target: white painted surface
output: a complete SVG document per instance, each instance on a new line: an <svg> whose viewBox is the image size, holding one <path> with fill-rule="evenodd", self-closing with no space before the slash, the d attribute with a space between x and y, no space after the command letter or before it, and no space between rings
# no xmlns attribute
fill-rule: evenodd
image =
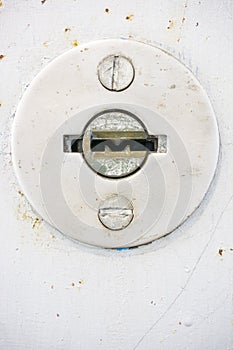
<svg viewBox="0 0 233 350"><path fill-rule="evenodd" d="M71 50L60 56L39 73L27 89L17 109L12 132L12 159L15 172L22 190L36 212L46 221L65 235L79 241L106 248L131 247L150 242L171 232L187 219L200 204L207 191L214 176L219 156L219 134L215 115L206 94L188 69L169 54L157 48L131 40L120 39L94 41ZM167 135L168 148L166 153L151 153L140 171L128 177L120 179L107 179L96 174L85 161L81 153L65 153L62 147L64 135L81 135L87 124L96 114L113 109L121 109L137 116L140 120L153 135ZM97 77L97 67L103 58L115 52L130 58L134 64L135 76L133 84L127 89L121 92L111 92L104 88ZM99 205L102 200L115 194L122 194L131 202L134 209L134 218L131 224L123 230L111 231L102 225L97 216ZM87 142L89 136L83 142L84 154L90 152L90 146ZM113 161L108 167L122 167ZM95 161L98 169L102 166Z"/></svg>
<svg viewBox="0 0 233 350"><path fill-rule="evenodd" d="M232 85L233 69L232 65L233 39L233 1L156 1L97 1L56 1L48 0L43 4L39 1L2 1L4 5L0 9L0 54L5 55L0 61L0 102L1 157L0 210L1 214L0 275L0 349L57 349L171 349L188 350L205 349L212 350L233 349L233 315L232 311L233 267L232 205L233 197L232 179L233 171L232 161L233 151L232 135L233 123ZM222 145L219 168L210 192L194 216L173 234L150 245L133 250L115 251L91 248L76 244L53 232L43 223L38 220L21 194L13 172L10 153L10 133L14 114L22 93L27 85L46 63L75 44L103 38L129 37L158 45L172 53L191 69L206 90L213 104L218 120ZM109 13L104 12L109 7Z"/></svg>

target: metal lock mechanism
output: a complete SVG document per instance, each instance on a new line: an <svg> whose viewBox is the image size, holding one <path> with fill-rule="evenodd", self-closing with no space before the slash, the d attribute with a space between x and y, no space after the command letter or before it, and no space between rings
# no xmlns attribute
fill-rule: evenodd
<svg viewBox="0 0 233 350"><path fill-rule="evenodd" d="M12 146L14 167L23 191L37 213L56 229L72 239L97 246L112 248L137 246L162 237L173 231L190 216L200 204L206 193L214 175L218 159L219 145L218 128L213 110L206 94L192 73L169 54L155 47L130 40L115 40L93 42L76 48L62 55L48 65L35 79L26 91L17 111L13 129Z"/></svg>
<svg viewBox="0 0 233 350"><path fill-rule="evenodd" d="M84 129L83 135L64 135L64 151L74 153L82 153L84 158L87 163L97 174L111 178L121 178L134 173L142 167L147 157L151 153L166 153L167 149L167 139L166 135L149 135L147 129L138 118L129 112L121 110L110 110L104 111L93 118Z"/></svg>

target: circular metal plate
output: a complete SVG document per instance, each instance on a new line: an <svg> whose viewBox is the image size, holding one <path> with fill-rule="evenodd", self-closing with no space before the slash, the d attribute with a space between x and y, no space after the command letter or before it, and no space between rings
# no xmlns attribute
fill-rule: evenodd
<svg viewBox="0 0 233 350"><path fill-rule="evenodd" d="M62 55L48 65L34 80L27 90L17 110L13 131L12 144L14 167L24 193L36 211L54 227L69 237L90 244L105 247L121 247L134 246L146 243L170 233L186 219L200 204L208 189L214 175L218 159L219 145L218 129L214 113L206 94L191 72L173 57L160 49L131 40L104 40L78 47ZM107 109L121 109L133 114L141 120L150 134L167 135L167 152L163 154L150 154L142 169L136 173L123 179L108 179L98 175L88 167L81 154L66 153L63 149L63 135L80 135L91 118ZM121 55L129 59L134 68L134 80L128 88L120 92L107 90L98 79L97 67L104 58L113 55ZM132 203L134 218L132 222L122 230L112 231L103 226L98 217L99 205L111 195L122 195Z"/></svg>

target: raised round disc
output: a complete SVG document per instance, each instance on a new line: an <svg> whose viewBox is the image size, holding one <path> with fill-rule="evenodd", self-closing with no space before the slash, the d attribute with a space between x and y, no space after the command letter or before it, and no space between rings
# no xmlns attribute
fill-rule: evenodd
<svg viewBox="0 0 233 350"><path fill-rule="evenodd" d="M36 77L27 89L18 107L13 128L12 144L13 164L22 190L37 213L52 226L67 236L75 240L101 247L129 247L147 243L164 236L173 231L187 219L201 203L213 178L218 160L219 146L219 135L215 116L207 95L193 74L176 59L158 48L130 40L103 40L90 43L73 49L55 59ZM88 124L92 129L98 121L95 117L109 110L127 111L126 116L135 116L134 128L145 128L149 135L163 135L158 140L158 149L162 151L149 153L145 161L143 155L140 160L143 164L138 171L133 171L140 165L133 161L132 168L121 168L129 175L125 177L108 177L100 175L86 154L75 152L68 152L64 147L64 136L69 135L80 138ZM123 91L110 91L102 86L98 74L98 68L103 59L110 56L123 56L130 60L134 71L134 81ZM103 221L106 210L99 211L102 203L106 203L107 199L115 195L126 199L133 207L133 220L118 230L107 229L108 223L102 224L99 213ZM121 215L119 208L111 213L118 220ZM117 125L121 128L124 124L125 116L119 115L121 121ZM109 114L104 123L110 120L115 123L116 119ZM124 162L118 164L114 171L120 174L119 169ZM126 222L130 217L130 211L126 211ZM117 151L125 150L117 146ZM99 148L99 152L106 151Z"/></svg>

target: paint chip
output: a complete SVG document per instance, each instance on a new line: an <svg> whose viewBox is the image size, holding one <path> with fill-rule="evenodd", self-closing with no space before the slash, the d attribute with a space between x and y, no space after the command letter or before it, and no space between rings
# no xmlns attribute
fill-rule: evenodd
<svg viewBox="0 0 233 350"><path fill-rule="evenodd" d="M159 103L157 106L157 108L166 108L166 105L163 103Z"/></svg>

